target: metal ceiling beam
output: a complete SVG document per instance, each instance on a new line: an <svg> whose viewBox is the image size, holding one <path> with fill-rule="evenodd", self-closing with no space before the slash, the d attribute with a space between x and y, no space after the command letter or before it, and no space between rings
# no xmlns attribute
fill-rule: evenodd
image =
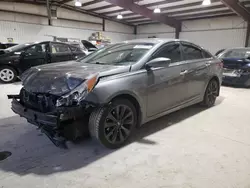
<svg viewBox="0 0 250 188"><path fill-rule="evenodd" d="M201 2L191 2L193 3L189 3L178 5L167 7L161 8L162 13L164 11L165 11L177 9L190 7L194 6L198 6L201 5ZM129 14L124 14L124 19L127 15L128 16L138 15L135 13L127 13ZM219 2L221 1L219 0L212 0L212 3ZM145 6L150 7L151 7L151 4L148 4ZM208 7L204 7L205 8L209 8L211 6L213 5L211 5ZM166 3L167 2L163 3L166 4Z"/></svg>
<svg viewBox="0 0 250 188"><path fill-rule="evenodd" d="M121 20L114 19L110 17L108 17L102 14L94 13L90 12L80 8L72 6L65 4L63 4L63 7L61 3L59 3L55 2L57 1L52 1L52 5L56 6L70 10L78 12L89 15L101 18L119 23L125 24L126 25L133 26L132 24ZM40 1L42 0L38 1L22 0L5 0L3 1L11 2L26 3L38 5L45 5L46 7L46 0ZM102 24L101 22L100 24Z"/></svg>
<svg viewBox="0 0 250 188"><path fill-rule="evenodd" d="M218 5L212 6L212 5L208 7L201 7L185 10L175 11L171 12L168 14L166 15L177 14L182 14L194 12L200 11L211 10L219 8L225 8L225 6L223 5ZM132 20L142 18L144 17L139 15L134 17L129 18L125 18L127 17L127 15L122 18L127 21L130 20ZM164 15L166 14L161 14Z"/></svg>
<svg viewBox="0 0 250 188"><path fill-rule="evenodd" d="M67 3L71 1L74 1L72 0L63 0L57 3L63 4Z"/></svg>
<svg viewBox="0 0 250 188"><path fill-rule="evenodd" d="M149 3L141 5L140 4L140 2L136 3L139 5L142 7L148 7L155 6L164 5L164 4L176 2L182 1L184 0L166 0L168 1L163 1L159 2ZM126 11L126 9L122 9L120 10L116 10L112 11L104 12L104 14L108 14L119 13L123 11ZM134 13L129 13L129 14L133 15L137 15ZM128 15L127 13L126 15Z"/></svg>
<svg viewBox="0 0 250 188"><path fill-rule="evenodd" d="M207 6L195 8L191 9L185 10L176 11L168 13L168 15L184 14L189 13L201 11L209 11L214 9L225 8L227 8L223 5L218 5L212 6L212 5L208 7L205 7Z"/></svg>
<svg viewBox="0 0 250 188"><path fill-rule="evenodd" d="M215 11L207 13L198 13L190 15L184 16L177 16L173 18L175 18L179 20L179 21L190 20L194 20L208 18L215 18L217 17L232 16L236 14L230 10L225 10L223 11ZM139 20L137 21L132 22L130 23L136 24L137 24L137 25L142 23L145 24L143 23L148 22L151 20Z"/></svg>
<svg viewBox="0 0 250 188"><path fill-rule="evenodd" d="M89 11L96 12L97 11L106 9L116 7L115 5L111 4L112 5L108 5L95 8L89 9L87 10Z"/></svg>
<svg viewBox="0 0 250 188"><path fill-rule="evenodd" d="M139 6L141 5L135 4L133 0L104 0L106 1L117 6L119 6L123 8L131 11L141 15L147 18L149 18L153 20L155 20L168 25L175 28L179 27L181 23L178 21L176 19L165 16L163 16L159 14L154 14L153 11L145 7L143 7Z"/></svg>
<svg viewBox="0 0 250 188"><path fill-rule="evenodd" d="M214 11L202 13L195 13L190 15L180 16L174 16L175 19L182 20L187 20L189 18L195 18L209 16L220 17L220 15L227 14L232 14L236 15L230 10L225 10L217 11L219 10L215 11Z"/></svg>
<svg viewBox="0 0 250 188"><path fill-rule="evenodd" d="M121 20L114 19L110 17L104 16L106 15L90 12L88 11L80 8L67 5L64 5L63 8L64 8L75 11L86 14L94 16L101 18L102 18L113 21L124 24L131 26L133 25L129 23Z"/></svg>
<svg viewBox="0 0 250 188"><path fill-rule="evenodd" d="M181 19L181 21L194 20L206 19L215 18L223 17L234 16L237 14L233 13L226 13L228 14L214 15L206 15L198 17L187 17L183 19Z"/></svg>
<svg viewBox="0 0 250 188"><path fill-rule="evenodd" d="M85 2L87 3L82 3L82 7L88 6L91 5L101 2L105 1L103 0L93 0L95 1Z"/></svg>
<svg viewBox="0 0 250 188"><path fill-rule="evenodd" d="M238 0L221 0L224 4L237 14L240 16L246 21L250 22L250 14L245 8L240 5Z"/></svg>

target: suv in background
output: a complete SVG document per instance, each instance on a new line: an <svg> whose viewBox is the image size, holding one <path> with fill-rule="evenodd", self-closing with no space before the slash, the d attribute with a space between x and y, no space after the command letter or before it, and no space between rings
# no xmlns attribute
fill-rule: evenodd
<svg viewBox="0 0 250 188"><path fill-rule="evenodd" d="M5 83L9 83L15 81L17 77L23 73L23 72L31 67L51 63L75 60L86 55L81 49L71 45L59 42L55 42L45 41L46 42L20 44L1 51L0 52L0 81Z"/></svg>

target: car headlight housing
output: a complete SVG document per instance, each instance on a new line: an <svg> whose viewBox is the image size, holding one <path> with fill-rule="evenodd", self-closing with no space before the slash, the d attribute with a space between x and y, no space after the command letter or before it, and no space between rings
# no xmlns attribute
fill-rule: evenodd
<svg viewBox="0 0 250 188"><path fill-rule="evenodd" d="M78 105L80 101L84 99L87 95L88 93L92 91L98 80L98 75L92 75L94 76L87 77L85 81L81 83L79 81L82 79L77 80L76 78L69 79L68 83L68 87L73 89L72 90L72 91L67 94L62 96L56 101L56 105L57 107L64 106L71 106ZM80 85L78 84L80 83Z"/></svg>

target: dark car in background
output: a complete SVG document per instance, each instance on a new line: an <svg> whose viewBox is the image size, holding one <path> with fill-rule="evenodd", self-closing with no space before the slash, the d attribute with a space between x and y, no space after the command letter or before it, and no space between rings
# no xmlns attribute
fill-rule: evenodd
<svg viewBox="0 0 250 188"><path fill-rule="evenodd" d="M9 83L15 81L17 77L21 75L23 72L31 67L51 63L75 60L86 55L81 49L71 45L65 43L45 41L46 42L20 44L6 49L1 51L0 52L0 81L5 83Z"/></svg>
<svg viewBox="0 0 250 188"><path fill-rule="evenodd" d="M118 148L125 144L134 131L135 127L167 114L197 103L210 107L214 105L216 98L219 94L222 74L222 65L221 61L202 48L192 43L174 39L138 39L104 47L77 61L59 63L54 66L46 65L32 68L22 74L23 87L18 95L9 95L8 97L13 99L12 104L12 110L16 113L25 118L31 123L37 126L58 146L65 146L65 140L76 140L87 132L107 148Z"/></svg>
<svg viewBox="0 0 250 188"><path fill-rule="evenodd" d="M223 61L224 65L223 74L223 84L229 85L242 86L249 87L250 85L250 48L236 48L232 49L227 49L218 55L218 59L219 58Z"/></svg>

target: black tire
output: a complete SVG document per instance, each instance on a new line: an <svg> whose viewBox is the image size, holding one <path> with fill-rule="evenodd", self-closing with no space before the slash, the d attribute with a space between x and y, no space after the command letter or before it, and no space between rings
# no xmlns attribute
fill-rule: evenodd
<svg viewBox="0 0 250 188"><path fill-rule="evenodd" d="M0 78L0 82L5 83L11 83L16 81L17 79L17 71L13 68L9 66L1 66L0 69L0 75L1 73ZM13 73L13 76L11 76L11 79L7 79L7 78L5 79L2 75L1 71L3 71L6 70Z"/></svg>
<svg viewBox="0 0 250 188"><path fill-rule="evenodd" d="M117 99L112 102L110 106L106 106L100 107L96 109L91 113L89 121L89 130L91 137L95 139L100 143L106 147L111 149L115 149L121 147L127 143L131 137L133 133L137 123L137 115L136 110L133 104L129 100L125 99ZM114 116L117 120L117 115L119 120L118 122L114 122ZM118 109L118 115L115 112L113 111ZM130 124L125 123L125 121L130 123ZM115 139L114 143L111 141ZM123 114L121 109L123 108ZM126 120L130 118L132 120ZM127 117L128 113L130 115ZM112 115L112 118L108 118L111 117Z"/></svg>
<svg viewBox="0 0 250 188"><path fill-rule="evenodd" d="M203 100L202 105L206 107L212 107L214 105L219 92L219 87L220 87L218 83L215 79L212 79L208 84L205 92Z"/></svg>

